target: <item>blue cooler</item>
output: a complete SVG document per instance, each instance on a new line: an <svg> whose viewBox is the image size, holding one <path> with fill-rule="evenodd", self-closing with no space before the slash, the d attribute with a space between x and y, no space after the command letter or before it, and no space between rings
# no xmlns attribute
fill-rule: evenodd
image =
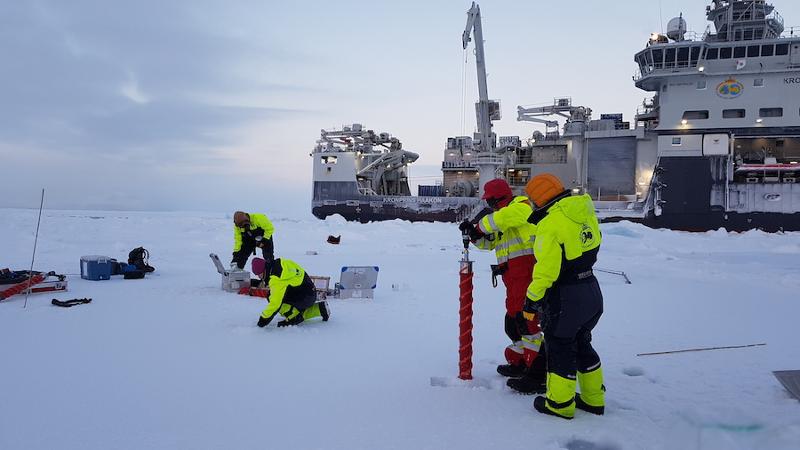
<svg viewBox="0 0 800 450"><path fill-rule="evenodd" d="M87 256L82 256L80 260L81 270L81 278L89 280L109 280L111 276L112 272L113 263L111 258L104 256L91 255Z"/></svg>

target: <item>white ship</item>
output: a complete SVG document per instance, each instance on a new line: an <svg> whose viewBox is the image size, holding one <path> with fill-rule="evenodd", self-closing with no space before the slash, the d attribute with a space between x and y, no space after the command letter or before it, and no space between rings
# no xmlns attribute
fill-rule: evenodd
<svg viewBox="0 0 800 450"><path fill-rule="evenodd" d="M448 138L442 165L443 177L441 186L419 188L427 196L409 196L405 165L417 158L406 155L385 165L386 171L364 170L378 155L362 161L357 140L333 144L325 131L314 152L314 214L321 217L338 212L351 220L403 219L459 221L478 201L481 186L494 177L505 178L520 194L530 177L545 172L555 173L573 191L590 193L603 220L634 220L650 226L695 231L723 228L730 230L762 229L767 231L800 230L800 81L800 29L785 29L782 17L765 0L715 0L705 9L710 25L702 36L689 32L682 16L669 21L667 34L653 33L633 59L637 66L635 86L654 95L629 123L619 114L604 114L593 120L592 109L574 104L571 98L557 98L545 106L519 107L517 120L544 123L546 132L537 131L525 142L514 136L497 138L492 130L492 121L499 119L499 102L488 99L479 6L472 4L463 38L464 48L475 36L479 99L476 105L478 131L474 135ZM346 191L332 189L331 183L349 182L357 187ZM395 180L401 186L377 191L374 186L392 186ZM390 146L379 153L398 152ZM334 164L324 156L337 156Z"/></svg>

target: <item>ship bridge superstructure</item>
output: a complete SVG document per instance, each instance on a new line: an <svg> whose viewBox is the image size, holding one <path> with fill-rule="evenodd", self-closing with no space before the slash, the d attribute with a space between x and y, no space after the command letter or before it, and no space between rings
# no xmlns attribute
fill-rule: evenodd
<svg viewBox="0 0 800 450"><path fill-rule="evenodd" d="M800 28L785 30L783 20L771 5L762 0L741 0L731 1L715 0L707 9L707 17L713 24L700 39L694 39L681 16L669 21L667 35L654 33L648 41L646 47L634 56L639 72L633 77L637 87L655 94L646 112L637 118L637 122L661 131L672 130L679 132L701 129L716 129L777 128L796 127L800 121L800 108L795 100L800 94Z"/></svg>

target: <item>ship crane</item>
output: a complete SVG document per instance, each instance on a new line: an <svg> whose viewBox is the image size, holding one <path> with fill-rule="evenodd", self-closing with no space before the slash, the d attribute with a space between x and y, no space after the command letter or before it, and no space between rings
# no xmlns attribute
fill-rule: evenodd
<svg viewBox="0 0 800 450"><path fill-rule="evenodd" d="M479 171L479 188L481 196L485 183L495 178L498 169L502 163L502 157L496 153L496 137L492 130L492 121L501 119L499 102L495 100L489 100L488 93L484 45L482 30L482 24L479 6L474 1L467 13L467 21L465 29L462 35L462 47L465 51L473 35L475 40L475 52L479 98L476 107L477 131L474 135L473 141L477 156L472 161Z"/></svg>
<svg viewBox="0 0 800 450"><path fill-rule="evenodd" d="M546 137L559 138L558 122L553 120L544 119L540 117L559 116L563 117L567 120L566 131L572 123L586 123L591 117L591 109L581 106L573 106L570 98L558 98L550 105L526 108L519 105L517 109L518 114L517 121L521 121L543 123L547 128Z"/></svg>

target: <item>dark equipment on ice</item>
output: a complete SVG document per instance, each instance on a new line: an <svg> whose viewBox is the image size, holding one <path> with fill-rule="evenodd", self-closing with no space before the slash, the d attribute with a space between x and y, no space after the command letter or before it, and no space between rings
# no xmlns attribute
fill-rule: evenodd
<svg viewBox="0 0 800 450"><path fill-rule="evenodd" d="M786 371L772 371L775 376L789 393L796 399L800 401L800 370L788 370Z"/></svg>
<svg viewBox="0 0 800 450"><path fill-rule="evenodd" d="M77 305L90 303L93 300L90 298L82 298L80 299L73 299L65 301L61 301L56 299L52 299L51 304L58 306L68 308Z"/></svg>
<svg viewBox="0 0 800 450"><path fill-rule="evenodd" d="M149 251L142 247L138 247L129 252L128 264L135 266L137 270L147 273L155 271L155 268L149 265Z"/></svg>
<svg viewBox="0 0 800 450"><path fill-rule="evenodd" d="M22 293L34 293L56 291L63 291L67 289L67 283L66 276L51 271L46 273L35 271L12 271L8 269L2 269L0 272L0 300Z"/></svg>
<svg viewBox="0 0 800 450"><path fill-rule="evenodd" d="M331 244L337 245L340 244L341 239L341 235L337 236L329 235L327 239L327 242Z"/></svg>

